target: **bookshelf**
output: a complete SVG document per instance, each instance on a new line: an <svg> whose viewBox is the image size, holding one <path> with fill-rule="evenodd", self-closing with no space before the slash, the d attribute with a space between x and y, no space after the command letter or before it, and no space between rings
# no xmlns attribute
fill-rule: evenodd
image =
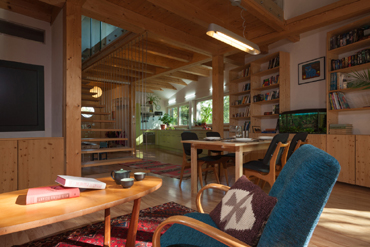
<svg viewBox="0 0 370 247"><path fill-rule="evenodd" d="M273 127L275 127L279 114L264 115L264 112L272 112L273 107L279 103L280 112L290 110L290 54L285 52L276 52L247 64L233 69L229 71L230 99L230 125L244 126L246 121L250 121L250 131L249 136L255 138L261 135L271 135L264 133L252 133L252 129L251 126L256 126L263 127L263 121L272 121L275 123ZM268 95L266 100L255 102L253 102L253 96L260 94ZM245 96L249 97L250 101L243 104L237 104L234 102L242 100ZM245 92L243 89L247 83L250 83L249 90ZM279 63L272 64L270 63L279 56ZM248 112L248 116L243 116L236 115L242 112ZM268 85L264 85L264 80L269 79ZM274 91L279 93L279 98L273 98L277 95ZM244 73L245 70L248 70L248 74Z"/></svg>
<svg viewBox="0 0 370 247"><path fill-rule="evenodd" d="M366 134L346 135L330 134L329 124L344 124L353 123L356 128L359 133L369 133L369 125L360 124L361 121L365 122L366 116L370 115L370 107L364 107L367 105L360 105L355 102L349 108L341 109L332 109L330 98L330 94L343 94L348 102L348 99L354 99L360 97L370 98L370 90L363 90L360 88L340 88L340 84L339 75L367 69L370 69L370 61L366 60L359 63L359 52L370 48L370 38L357 40L354 37L354 30L370 24L370 17L365 17L334 30L328 32L326 41L327 51L326 50L327 64L326 68L327 76L326 102L327 106L327 152L338 160L341 165L341 171L337 181L363 186L370 187L370 180L368 176L370 173L370 155L368 151L370 148L370 135ZM335 37L340 41L340 37L347 33L351 33L350 38L350 44L343 46L332 45ZM345 58L341 68L332 64L332 60L337 60ZM331 77L336 73L337 76Z"/></svg>

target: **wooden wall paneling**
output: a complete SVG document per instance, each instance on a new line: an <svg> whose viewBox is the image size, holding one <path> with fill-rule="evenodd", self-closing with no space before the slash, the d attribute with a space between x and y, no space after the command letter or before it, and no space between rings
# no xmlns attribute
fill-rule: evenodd
<svg viewBox="0 0 370 247"><path fill-rule="evenodd" d="M356 185L370 187L370 136L368 135L356 135Z"/></svg>
<svg viewBox="0 0 370 247"><path fill-rule="evenodd" d="M356 174L355 161L355 135L327 135L327 152L335 158L337 159L341 167L341 170L338 179L339 182L343 182L353 184L355 184L356 180L355 178Z"/></svg>
<svg viewBox="0 0 370 247"><path fill-rule="evenodd" d="M213 131L219 132L222 138L223 136L223 111L224 107L223 103L224 99L224 69L223 55L217 55L212 57L212 89L213 87L212 96L212 121Z"/></svg>
<svg viewBox="0 0 370 247"><path fill-rule="evenodd" d="M24 140L18 140L18 188L19 190L28 188L55 184L55 180L58 175L65 174L64 157L64 138L42 138L44 139Z"/></svg>
<svg viewBox="0 0 370 247"><path fill-rule="evenodd" d="M290 111L290 54L286 52L279 52L280 59L279 74L280 83L279 88L280 99L279 100L279 106L280 112Z"/></svg>
<svg viewBox="0 0 370 247"><path fill-rule="evenodd" d="M81 142L80 138L81 134L81 6L79 1L71 0L67 0L64 7L64 63L65 97L65 122L64 126L65 132L66 171L66 175L81 176Z"/></svg>
<svg viewBox="0 0 370 247"><path fill-rule="evenodd" d="M309 134L307 138L308 138L309 145L310 144L326 152L327 150L327 135L323 134Z"/></svg>
<svg viewBox="0 0 370 247"><path fill-rule="evenodd" d="M9 140L5 141L1 140L0 143L0 193L8 192L12 191L17 190L17 140Z"/></svg>

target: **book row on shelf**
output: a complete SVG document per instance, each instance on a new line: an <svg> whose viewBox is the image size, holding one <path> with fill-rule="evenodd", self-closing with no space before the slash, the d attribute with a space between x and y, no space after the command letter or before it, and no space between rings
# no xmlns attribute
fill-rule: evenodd
<svg viewBox="0 0 370 247"><path fill-rule="evenodd" d="M242 91L246 91L250 90L250 83L245 83L247 84L243 85Z"/></svg>
<svg viewBox="0 0 370 247"><path fill-rule="evenodd" d="M350 56L341 58L342 59L332 59L331 62L331 70L333 71L341 69L355 66L363 64L368 63L370 62L370 49L365 49L355 53L355 54Z"/></svg>
<svg viewBox="0 0 370 247"><path fill-rule="evenodd" d="M268 69L271 69L279 66L279 56L278 56L274 58L270 60L269 59Z"/></svg>
<svg viewBox="0 0 370 247"><path fill-rule="evenodd" d="M266 87L274 84L278 84L279 82L279 75L275 75L277 76L272 76L269 78L263 80L262 87Z"/></svg>
<svg viewBox="0 0 370 247"><path fill-rule="evenodd" d="M279 90L277 90L263 94L258 94L253 96L253 102L267 101L269 100L278 99L279 97Z"/></svg>
<svg viewBox="0 0 370 247"><path fill-rule="evenodd" d="M330 102L331 110L336 109L334 110L341 109L349 109L350 107L350 106L347 101L345 95L341 92L332 92L334 93L329 93L329 98Z"/></svg>
<svg viewBox="0 0 370 247"><path fill-rule="evenodd" d="M235 100L233 103L232 101L232 106L235 106L242 105L250 103L250 95L247 95L241 98L243 99L240 100Z"/></svg>
<svg viewBox="0 0 370 247"><path fill-rule="evenodd" d="M329 134L344 135L352 135L353 133L353 128L352 124L330 124L329 127Z"/></svg>
<svg viewBox="0 0 370 247"><path fill-rule="evenodd" d="M243 127L243 131L249 131L250 126L251 122L252 121L245 121Z"/></svg>
<svg viewBox="0 0 370 247"><path fill-rule="evenodd" d="M250 67L248 67L242 70L238 73L238 78L241 78L248 77L250 73Z"/></svg>
<svg viewBox="0 0 370 247"><path fill-rule="evenodd" d="M279 114L279 104L275 105L274 105L272 109L272 114Z"/></svg>
<svg viewBox="0 0 370 247"><path fill-rule="evenodd" d="M370 32L370 26L367 25L360 28L353 29L348 32L334 36L330 38L330 50L345 46L362 40L365 39L369 38Z"/></svg>
<svg viewBox="0 0 370 247"><path fill-rule="evenodd" d="M330 90L332 90L345 89L350 88L349 78L348 74L343 73L339 73L335 72L330 74Z"/></svg>
<svg viewBox="0 0 370 247"><path fill-rule="evenodd" d="M236 118L241 117L250 117L250 108L248 107L247 106L243 112L239 112L234 114L232 114L232 117Z"/></svg>

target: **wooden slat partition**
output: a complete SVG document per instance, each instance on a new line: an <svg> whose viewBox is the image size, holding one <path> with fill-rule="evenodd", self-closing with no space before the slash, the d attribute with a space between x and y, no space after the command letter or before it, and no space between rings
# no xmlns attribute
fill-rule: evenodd
<svg viewBox="0 0 370 247"><path fill-rule="evenodd" d="M54 184L58 174L65 174L64 149L64 138L40 138L42 139L24 140L18 140L18 190L28 188Z"/></svg>
<svg viewBox="0 0 370 247"><path fill-rule="evenodd" d="M6 141L0 140L0 193L12 191L17 189L17 140L8 140Z"/></svg>

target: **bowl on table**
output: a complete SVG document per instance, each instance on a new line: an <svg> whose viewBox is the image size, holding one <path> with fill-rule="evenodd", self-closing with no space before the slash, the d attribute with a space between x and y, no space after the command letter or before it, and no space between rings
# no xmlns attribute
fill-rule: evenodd
<svg viewBox="0 0 370 247"><path fill-rule="evenodd" d="M111 176L118 186L120 184L120 180L124 178L129 178L130 176L130 172L131 172L130 170L126 170L120 169L121 170L113 171L111 172Z"/></svg>
<svg viewBox="0 0 370 247"><path fill-rule="evenodd" d="M124 178L120 180L121 186L124 188L130 188L134 183L134 179L132 178Z"/></svg>
<svg viewBox="0 0 370 247"><path fill-rule="evenodd" d="M144 179L146 174L145 172L136 172L135 171L134 176L137 181L140 181Z"/></svg>

